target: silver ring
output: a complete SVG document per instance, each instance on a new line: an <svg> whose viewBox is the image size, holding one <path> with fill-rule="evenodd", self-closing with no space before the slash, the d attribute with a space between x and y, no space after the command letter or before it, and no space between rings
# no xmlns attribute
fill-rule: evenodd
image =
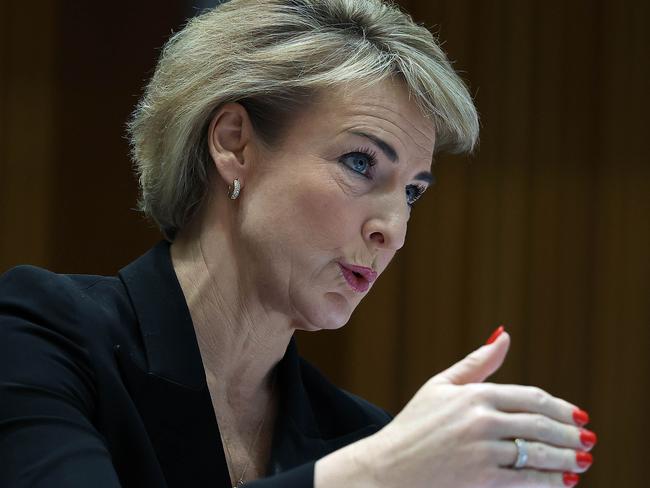
<svg viewBox="0 0 650 488"><path fill-rule="evenodd" d="M526 441L520 438L514 440L517 450L517 458L513 466L514 469L520 469L524 468L527 462L528 458L528 454L527 445Z"/></svg>

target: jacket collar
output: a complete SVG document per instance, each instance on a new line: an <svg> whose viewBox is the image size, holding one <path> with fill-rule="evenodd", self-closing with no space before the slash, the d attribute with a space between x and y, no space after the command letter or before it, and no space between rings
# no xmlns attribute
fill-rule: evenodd
<svg viewBox="0 0 650 488"><path fill-rule="evenodd" d="M170 245L167 241L161 241L148 252L121 270L119 274L126 287L139 323L145 350L148 370L159 376L193 389L200 389L206 386L204 371L191 317L181 288L171 262Z"/></svg>

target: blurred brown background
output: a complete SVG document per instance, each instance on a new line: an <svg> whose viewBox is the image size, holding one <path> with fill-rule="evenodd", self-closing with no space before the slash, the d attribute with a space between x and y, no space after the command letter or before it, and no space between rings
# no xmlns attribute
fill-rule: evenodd
<svg viewBox="0 0 650 488"><path fill-rule="evenodd" d="M643 469L650 421L646 412L650 377L650 167L647 155L650 3L643 1L448 0L427 2L414 0L401 2L417 19L437 31L475 95L483 126L481 147L474 157L441 157L436 164L437 185L415 209L407 244L347 326L342 331L299 336L302 351L338 384L396 413L428 377L456 361L482 343L497 325L504 323L514 339L510 355L494 381L537 385L588 410L599 438L594 467L580 485L592 487L647 486ZM182 2L45 0L34 3L6 0L0 3L0 272L20 263L37 264L60 272L113 273L158 241L159 234L132 209L137 194L123 131L125 122L153 68L160 46L193 10Z"/></svg>

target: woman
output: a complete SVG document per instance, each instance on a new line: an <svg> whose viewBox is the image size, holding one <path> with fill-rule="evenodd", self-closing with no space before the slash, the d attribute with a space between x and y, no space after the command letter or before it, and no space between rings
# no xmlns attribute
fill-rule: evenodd
<svg viewBox="0 0 650 488"><path fill-rule="evenodd" d="M477 141L477 116L469 94L429 32L394 7L372 0L233 0L194 19L169 41L129 127L142 193L139 207L159 226L166 239L114 277L59 275L26 265L11 270L0 279L0 405L0 486L132 487L247 486L269 487L410 486L463 487L573 486L590 464L595 435L583 428L587 413L536 388L481 383L502 364L510 339L500 328L488 344L426 383L394 420L382 410L333 386L297 355L292 332L342 327L404 242L410 209L432 181L430 169L434 151L470 151Z"/></svg>

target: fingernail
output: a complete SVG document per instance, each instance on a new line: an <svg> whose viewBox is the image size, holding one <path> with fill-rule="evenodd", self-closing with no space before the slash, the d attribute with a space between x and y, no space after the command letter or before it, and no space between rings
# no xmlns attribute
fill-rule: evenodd
<svg viewBox="0 0 650 488"><path fill-rule="evenodd" d="M588 468L593 462L593 457L590 453L581 451L576 452L576 462L579 467L584 468Z"/></svg>
<svg viewBox="0 0 650 488"><path fill-rule="evenodd" d="M579 482L579 475L578 475L574 473L567 472L563 473L563 481L565 486L573 487L574 486Z"/></svg>
<svg viewBox="0 0 650 488"><path fill-rule="evenodd" d="M589 448L593 447L597 441L597 437L595 433L586 429L580 429L580 440L583 445Z"/></svg>
<svg viewBox="0 0 650 488"><path fill-rule="evenodd" d="M576 424L580 426L583 426L589 423L589 416L587 412L578 408L575 408L573 412L573 418Z"/></svg>
<svg viewBox="0 0 650 488"><path fill-rule="evenodd" d="M489 338L486 343L486 345L492 344L502 333L504 330L504 326L500 325L492 334Z"/></svg>

